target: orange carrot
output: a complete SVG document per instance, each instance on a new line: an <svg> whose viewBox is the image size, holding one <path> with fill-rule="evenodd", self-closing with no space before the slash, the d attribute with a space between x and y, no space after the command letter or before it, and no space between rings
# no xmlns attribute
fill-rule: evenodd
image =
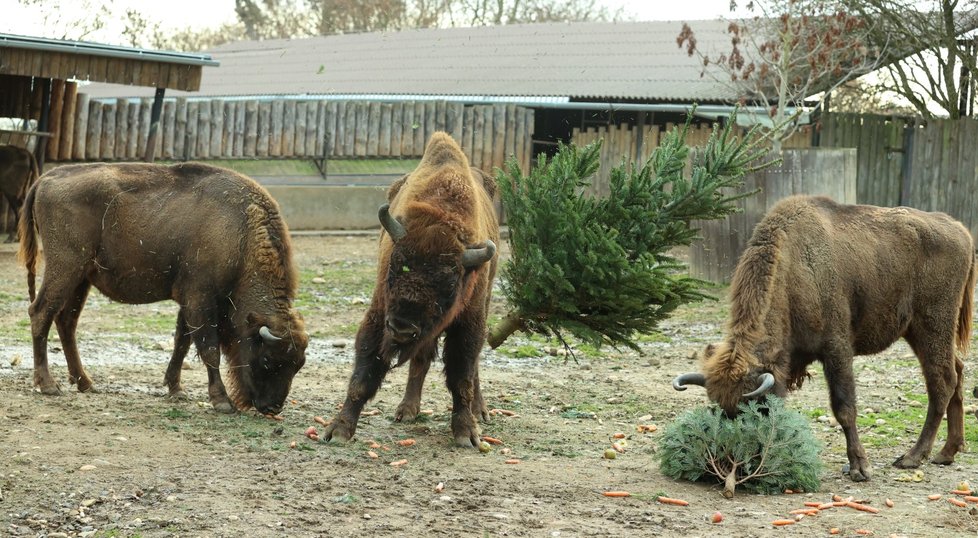
<svg viewBox="0 0 978 538"><path fill-rule="evenodd" d="M374 449L380 448L380 444L373 440L368 440L364 443L368 444L369 448Z"/></svg>
<svg viewBox="0 0 978 538"><path fill-rule="evenodd" d="M280 421L285 420L283 419L285 418L280 415L269 414L271 413L263 415L266 417L273 420Z"/></svg>
<svg viewBox="0 0 978 538"><path fill-rule="evenodd" d="M500 445L504 443L500 439L484 435L481 438L482 440L491 444Z"/></svg>
<svg viewBox="0 0 978 538"><path fill-rule="evenodd" d="M885 505L890 508L892 508L894 507L894 503L891 499L887 498L885 501Z"/></svg>
<svg viewBox="0 0 978 538"><path fill-rule="evenodd" d="M794 493L795 492L791 489L785 489L784 492L784 494L788 494L789 495Z"/></svg>
<svg viewBox="0 0 978 538"><path fill-rule="evenodd" d="M818 514L819 510L816 508L809 508L807 509L797 509L790 512L791 515L798 515L796 514L806 515L810 516Z"/></svg>
<svg viewBox="0 0 978 538"><path fill-rule="evenodd" d="M500 414L502 415L511 417L516 416L516 412L509 410L497 408L490 410L490 415L494 415Z"/></svg>
<svg viewBox="0 0 978 538"><path fill-rule="evenodd" d="M779 520L773 520L772 525L777 526L784 526L791 525L795 523L795 520L791 519L777 519Z"/></svg>
<svg viewBox="0 0 978 538"><path fill-rule="evenodd" d="M968 504L964 501L954 498L949 498L948 501L950 503L960 507L966 507Z"/></svg>
<svg viewBox="0 0 978 538"><path fill-rule="evenodd" d="M367 451L366 455L372 459L376 459L380 456L377 453L371 450L372 451Z"/></svg>
<svg viewBox="0 0 978 538"><path fill-rule="evenodd" d="M842 500L844 501L838 501L831 503L834 506L838 507L842 507L846 506L848 501Z"/></svg>
<svg viewBox="0 0 978 538"><path fill-rule="evenodd" d="M512 459L508 459L504 461L505 464L509 464L513 465L521 463L521 460L514 458Z"/></svg>
<svg viewBox="0 0 978 538"><path fill-rule="evenodd" d="M394 461L389 464L391 466L398 467L404 465L408 463L408 459L401 459L403 460Z"/></svg>
<svg viewBox="0 0 978 538"><path fill-rule="evenodd" d="M653 432L657 431L657 426L655 425L637 425L637 431L640 433L644 433Z"/></svg>
<svg viewBox="0 0 978 538"><path fill-rule="evenodd" d="M320 416L315 416L313 420L323 426L327 426L330 424L327 420Z"/></svg>
<svg viewBox="0 0 978 538"><path fill-rule="evenodd" d="M872 531L865 529L858 529L854 531L856 534L863 535L869 535L873 534Z"/></svg>
<svg viewBox="0 0 978 538"><path fill-rule="evenodd" d="M836 535L840 533L840 529L838 528L831 528L829 532L832 535Z"/></svg>
<svg viewBox="0 0 978 538"><path fill-rule="evenodd" d="M846 506L853 508L857 510L863 511L875 514L879 513L879 509L863 504L849 501L851 502L847 502Z"/></svg>
<svg viewBox="0 0 978 538"><path fill-rule="evenodd" d="M939 494L932 494L927 497L930 501L939 500L942 496Z"/></svg>
<svg viewBox="0 0 978 538"><path fill-rule="evenodd" d="M307 436L310 440L318 442L319 441L319 437L318 434L314 433L310 434L307 435Z"/></svg>
<svg viewBox="0 0 978 538"><path fill-rule="evenodd" d="M685 506L689 505L689 502L681 499L671 498L666 497L662 496L657 497L657 501L664 504L668 504L680 506Z"/></svg>
<svg viewBox="0 0 978 538"><path fill-rule="evenodd" d="M376 409L372 409L374 410L366 411L361 413L361 416L375 416L380 414L380 410Z"/></svg>
<svg viewBox="0 0 978 538"><path fill-rule="evenodd" d="M962 490L954 489L956 490L951 490L950 493L957 495L968 495L972 494L970 490Z"/></svg>
<svg viewBox="0 0 978 538"><path fill-rule="evenodd" d="M606 491L602 494L607 497L629 497L632 495L628 492L624 491Z"/></svg>
<svg viewBox="0 0 978 538"><path fill-rule="evenodd" d="M620 432L618 432L613 434L613 438L617 439L621 439L625 438L625 434Z"/></svg>
<svg viewBox="0 0 978 538"><path fill-rule="evenodd" d="M820 510L824 510L829 509L835 506L836 506L836 504L832 502L828 502L830 503L826 503L820 504L817 508Z"/></svg>
<svg viewBox="0 0 978 538"><path fill-rule="evenodd" d="M804 502L804 506L808 507L817 508L822 504L822 503L811 501L807 502Z"/></svg>
<svg viewBox="0 0 978 538"><path fill-rule="evenodd" d="M965 496L964 499L965 501L974 503L978 503L978 496Z"/></svg>
<svg viewBox="0 0 978 538"><path fill-rule="evenodd" d="M408 447L412 446L417 443L415 439L406 439L402 440L396 441L396 444L403 447Z"/></svg>
<svg viewBox="0 0 978 538"><path fill-rule="evenodd" d="M296 441L292 441L289 446L290 449L295 449L297 445Z"/></svg>
<svg viewBox="0 0 978 538"><path fill-rule="evenodd" d="M832 500L837 502L843 500L841 496L837 494L833 494L832 496Z"/></svg>

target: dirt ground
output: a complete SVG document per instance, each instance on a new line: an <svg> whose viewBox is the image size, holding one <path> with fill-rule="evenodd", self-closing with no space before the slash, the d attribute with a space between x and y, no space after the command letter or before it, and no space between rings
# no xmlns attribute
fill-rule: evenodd
<svg viewBox="0 0 978 538"><path fill-rule="evenodd" d="M871 481L855 484L840 473L846 454L842 433L827 420L828 397L820 370L788 403L811 418L813 431L823 444L821 491L790 495L760 496L740 491L732 501L721 497L719 486L672 481L658 471L656 448L663 429L678 413L706 402L704 391L673 392L669 383L676 374L696 369L691 353L721 335L724 302L688 305L662 326L662 335L643 340L641 352L576 353L576 360L551 355L544 340L519 337L484 355L481 376L488 407L515 411L517 417L495 416L482 432L504 442L488 453L453 448L450 433L450 399L441 375L432 368L421 406L432 413L411 424L393 423L392 415L404 391L406 369L393 370L361 423L355 441L343 447L312 442L303 435L315 416L331 417L342 401L352 362L352 338L369 299L376 241L373 236L297 236L294 247L302 272L300 305L312 337L305 367L299 373L280 423L246 411L232 416L216 414L206 402L206 373L197 359L183 376L192 401L169 401L162 383L176 309L171 305L121 306L94 293L78 328L81 354L98 392L80 394L67 385L64 359L52 330L52 372L66 390L59 398L34 393L24 272L14 264L15 245L0 246L0 457L0 535L51 537L80 536L534 536L556 537L687 536L819 536L836 527L848 536L863 528L877 536L974 536L978 531L978 511L949 504L949 491L962 479L978 486L978 458L967 452L948 468L925 463L920 482L903 481L909 474L888 465L910 447L923 422L923 379L907 347L900 343L882 355L857 359L861 434L876 473ZM770 524L810 501L828 502L833 494L855 497L883 510L878 515L837 507L780 529ZM617 432L625 433L626 451L612 461L601 457ZM686 507L658 504L654 497L662 494L690 501ZM976 447L976 418L969 413L966 428L971 446ZM607 489L633 492L632 498L604 498ZM370 439L382 445L375 460L367 455ZM658 432L638 433L639 424L657 424ZM405 437L418 441L409 448L394 444ZM718 510L726 517L719 525L708 520ZM969 393L975 376L967 371Z"/></svg>

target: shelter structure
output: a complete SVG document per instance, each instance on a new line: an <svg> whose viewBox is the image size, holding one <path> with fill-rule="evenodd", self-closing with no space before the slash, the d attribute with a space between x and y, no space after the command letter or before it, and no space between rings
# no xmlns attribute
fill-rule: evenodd
<svg viewBox="0 0 978 538"><path fill-rule="evenodd" d="M166 89L193 92L200 88L203 67L217 67L219 62L204 54L191 54L108 45L88 42L41 38L0 33L0 118L10 118L0 131L0 143L20 140L26 143L32 138L39 138L38 143L32 144L39 163L43 164L45 157L62 160L71 158L60 151L61 146L70 149L79 81L143 87L156 94L151 111L150 136L155 138ZM156 143L145 144L144 160L151 161L155 158ZM68 144L60 144L67 137Z"/></svg>

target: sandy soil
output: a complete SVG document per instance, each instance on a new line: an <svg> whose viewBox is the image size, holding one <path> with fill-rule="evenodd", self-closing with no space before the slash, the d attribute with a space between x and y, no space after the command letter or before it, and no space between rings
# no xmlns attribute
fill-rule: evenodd
<svg viewBox="0 0 978 538"><path fill-rule="evenodd" d="M518 417L495 416L482 431L505 442L486 454L452 447L448 393L434 368L426 385L422 408L432 411L413 424L394 423L391 418L404 390L406 370L394 370L363 418L355 441L344 447L313 443L302 435L315 416L330 417L342 401L351 366L353 333L368 299L364 292L332 298L327 284L310 282L333 267L373 265L374 237L300 236L295 241L297 259L304 269L302 287L316 290L303 313L313 336L306 367L297 375L283 421L276 422L246 411L233 416L217 415L206 402L206 375L198 360L183 378L192 402L167 401L162 383L175 309L170 305L118 306L95 294L83 314L79 332L81 353L98 392L47 397L33 391L23 270L15 265L13 245L0 246L0 377L0 534L15 536L549 536L814 536L838 527L847 536L862 528L878 536L974 536L978 530L977 511L950 505L947 492L962 479L978 485L978 459L968 452L947 468L926 463L921 482L903 482L906 472L888 466L916 439L923 417L895 431L881 417L860 431L876 473L870 482L854 484L839 472L846 456L841 431L813 417L812 428L822 443L825 467L820 492L762 497L741 492L731 501L721 497L718 486L671 481L659 473L655 448L662 429L681 411L705 403L703 391L674 392L668 383L676 374L697 368L689 356L696 348L720 335L724 304L691 305L662 326L663 341L643 343L641 353L607 351L599 356L578 355L576 361L545 353L549 343L520 337L485 355L481 373L488 406L516 411ZM861 411L871 418L915 408L906 393L924 394L922 377L906 346L899 344L884 354L857 360ZM833 493L862 500L882 509L877 515L837 507L783 529L770 525L807 501L828 501ZM788 401L790 406L812 416L829 407L823 376L813 369L814 379ZM627 451L611 461L601 457L617 431L626 434ZM52 353L52 374L66 384L65 362L59 350ZM653 499L662 494L689 500L689 507L666 506ZM605 490L626 490L638 495L621 499L602 497ZM367 455L370 439L382 445L375 460ZM638 424L658 424L659 432L638 433ZM975 417L968 414L966 429L974 440ZM708 521L715 510L726 516L718 526ZM394 441L415 438L415 446L399 447ZM535 347L538 357L515 358ZM945 495L938 502L926 499L932 492Z"/></svg>

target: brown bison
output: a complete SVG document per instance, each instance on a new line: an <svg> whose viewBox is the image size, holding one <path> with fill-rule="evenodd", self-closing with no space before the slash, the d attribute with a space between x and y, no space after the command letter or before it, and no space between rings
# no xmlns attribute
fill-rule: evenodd
<svg viewBox="0 0 978 538"><path fill-rule="evenodd" d="M0 145L0 191L6 200L14 215L15 222L19 220L20 211L27 191L39 176L38 164L33 154L29 151L21 147L8 145ZM16 241L16 231L11 231L6 241L11 242Z"/></svg>
<svg viewBox="0 0 978 538"><path fill-rule="evenodd" d="M28 193L20 225L20 258L27 266L34 359L34 382L44 394L58 394L61 390L48 371L47 340L52 321L56 324L67 363L70 381L83 393L93 385L81 364L75 338L77 322L91 285L116 302L142 304L171 299L179 304L173 353L165 377L171 397L185 397L180 384L181 365L192 341L207 368L210 402L221 413L254 406L261 413L277 413L284 403L294 376L304 363L308 340L302 318L292 307L297 283L288 231L276 203L264 189L249 178L232 171L196 163L168 166L148 164L94 164L62 166L44 175ZM35 298L34 285L40 236L46 258L43 280ZM220 376L221 350L227 355L229 380L227 390Z"/></svg>
<svg viewBox="0 0 978 538"><path fill-rule="evenodd" d="M928 412L918 442L893 464L902 468L918 467L929 454L946 411L948 428L947 441L933 462L951 464L956 453L964 448L962 390L964 361L954 352L966 353L970 341L975 270L974 244L967 228L947 215L906 208L884 208L862 205L842 205L823 197L796 196L780 202L759 222L736 268L731 285L731 310L725 342L707 347L703 354L703 373L682 374L672 382L676 390L684 390L686 384L704 385L710 398L732 416L741 400L759 397L768 392L781 396L803 384L810 363L821 360L834 414L845 433L851 480L868 480L871 467L857 434L855 384L852 366L853 356L879 353L902 337L910 344L923 370L928 397Z"/></svg>
<svg viewBox="0 0 978 538"><path fill-rule="evenodd" d="M379 269L372 301L356 336L354 369L342 410L325 431L324 439L349 440L354 435L363 405L375 395L394 358L399 357L395 366L411 361L408 389L395 417L399 420L412 419L417 413L424 376L437 351L439 336L445 334L443 355L447 385L453 397L452 432L457 445L471 447L479 444L480 431L474 415L487 416L479 387L478 360L485 338L487 309L497 263L495 244L499 239L498 225L491 195L495 187L492 179L472 171L464 154L449 134L437 133L431 137L419 166L405 179L395 184L389 194L391 202L379 209L383 230L380 242Z"/></svg>

